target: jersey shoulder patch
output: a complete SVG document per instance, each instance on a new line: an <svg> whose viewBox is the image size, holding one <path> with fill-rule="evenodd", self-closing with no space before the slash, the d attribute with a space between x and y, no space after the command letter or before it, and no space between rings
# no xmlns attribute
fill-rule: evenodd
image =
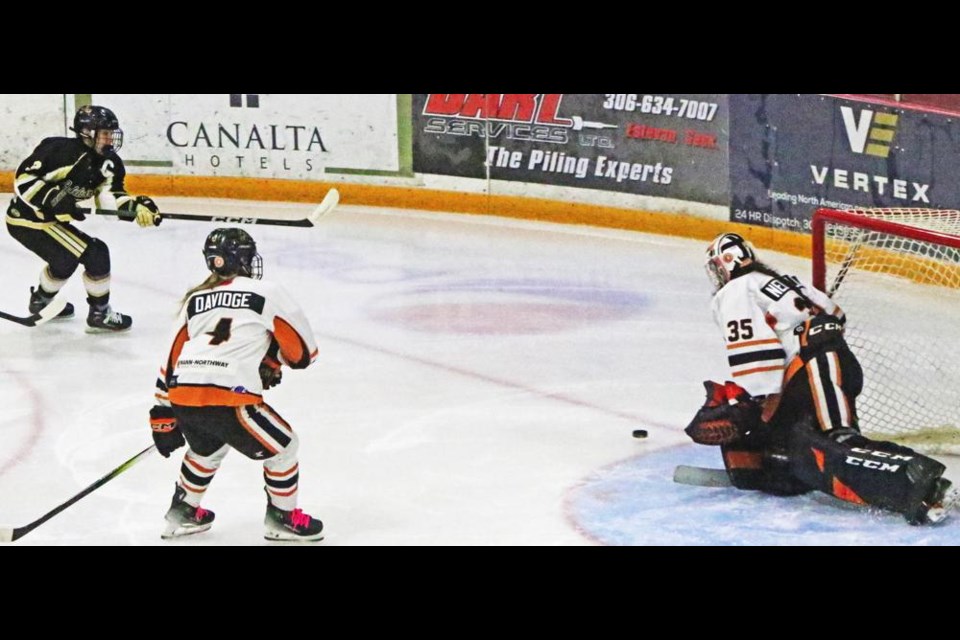
<svg viewBox="0 0 960 640"><path fill-rule="evenodd" d="M787 292L795 290L801 287L799 280L795 276L787 275L783 275L779 277L771 279L761 287L761 291L768 297L775 301L780 300Z"/></svg>

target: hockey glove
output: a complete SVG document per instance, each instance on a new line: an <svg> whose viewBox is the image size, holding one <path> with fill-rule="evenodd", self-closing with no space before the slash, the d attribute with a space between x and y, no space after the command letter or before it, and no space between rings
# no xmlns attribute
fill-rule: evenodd
<svg viewBox="0 0 960 640"><path fill-rule="evenodd" d="M185 444L185 439L177 424L172 408L160 405L156 405L150 409L150 420L152 435L158 451L165 458L169 457L172 452Z"/></svg>
<svg viewBox="0 0 960 640"><path fill-rule="evenodd" d="M77 206L76 198L59 186L57 186L50 190L46 201L50 203L46 208L53 212L52 216L56 221L67 223L74 221L81 221L85 220L85 214L81 212Z"/></svg>
<svg viewBox="0 0 960 640"><path fill-rule="evenodd" d="M259 367L259 372L262 383L264 389L269 389L280 384L282 380L281 364L275 359L267 355L262 361Z"/></svg>
<svg viewBox="0 0 960 640"><path fill-rule="evenodd" d="M723 385L710 381L705 381L704 386L707 393L706 401L684 431L697 444L714 445L728 444L739 439L758 425L761 411L760 405L750 397L748 392L731 381Z"/></svg>
<svg viewBox="0 0 960 640"><path fill-rule="evenodd" d="M121 204L118 210L123 211L131 211L135 213L134 219L140 227L159 226L162 220L159 208L153 200L147 196L137 196Z"/></svg>
<svg viewBox="0 0 960 640"><path fill-rule="evenodd" d="M833 315L822 313L811 318L794 330L799 337L801 358L807 362L821 352L841 348L845 343L843 336L845 320Z"/></svg>

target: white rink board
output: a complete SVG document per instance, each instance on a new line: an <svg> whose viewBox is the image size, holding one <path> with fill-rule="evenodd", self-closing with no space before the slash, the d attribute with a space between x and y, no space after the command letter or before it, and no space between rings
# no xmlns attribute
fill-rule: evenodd
<svg viewBox="0 0 960 640"><path fill-rule="evenodd" d="M19 164L35 147L45 137L65 135L66 127L64 116L64 94L2 94L0 101L0 170L14 171Z"/></svg>
<svg viewBox="0 0 960 640"><path fill-rule="evenodd" d="M231 106L230 94L92 94L93 103L107 105L117 113L125 133L123 159L151 163L149 167L135 167L132 172L182 175L323 180L326 168L386 171L399 170L396 94L257 94L253 108L247 94L241 94L240 106ZM166 167L152 163L172 163Z"/></svg>
<svg viewBox="0 0 960 640"><path fill-rule="evenodd" d="M129 174L331 181L340 180L352 183L417 187L447 191L519 196L679 214L726 221L729 215L727 207L672 199L554 185L432 175L397 175L400 170L397 94L256 94L257 107L249 107L249 94L241 94L240 106L231 106L230 94L92 94L78 98L105 106L116 112L125 136L121 153ZM0 171L13 171L45 136L74 136L68 128L78 105L76 94L0 94ZM312 136L316 128L324 149Z"/></svg>

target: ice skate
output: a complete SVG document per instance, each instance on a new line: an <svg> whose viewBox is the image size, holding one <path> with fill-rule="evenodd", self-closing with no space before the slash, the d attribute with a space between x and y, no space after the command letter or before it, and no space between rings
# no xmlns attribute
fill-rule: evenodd
<svg viewBox="0 0 960 640"><path fill-rule="evenodd" d="M48 305L52 301L54 296L46 296L39 287L30 287L31 294L28 307L30 314L37 314ZM72 318L75 314L74 306L70 303L66 303L64 309L52 320L60 320Z"/></svg>
<svg viewBox="0 0 960 640"><path fill-rule="evenodd" d="M951 488L951 481L944 478L938 478L930 494L921 504L919 510L907 519L909 523L918 525L939 523L946 519L960 501L960 491L956 488Z"/></svg>
<svg viewBox="0 0 960 640"><path fill-rule="evenodd" d="M132 325L132 317L113 311L109 305L105 305L101 307L91 306L87 319L86 333L99 333L120 332L129 330Z"/></svg>
<svg viewBox="0 0 960 640"><path fill-rule="evenodd" d="M215 513L198 506L196 508L183 500L187 492L177 483L170 508L164 517L168 525L160 536L165 540L207 531L211 527L215 517Z"/></svg>
<svg viewBox="0 0 960 640"><path fill-rule="evenodd" d="M268 493L268 503L264 522L265 526L264 539L276 541L318 541L323 539L323 525L321 521L308 515L298 508L291 511L284 511L274 506L270 502Z"/></svg>

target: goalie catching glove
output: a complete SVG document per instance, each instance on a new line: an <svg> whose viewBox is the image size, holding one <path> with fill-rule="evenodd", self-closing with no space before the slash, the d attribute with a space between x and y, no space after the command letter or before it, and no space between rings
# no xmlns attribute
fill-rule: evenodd
<svg viewBox="0 0 960 640"><path fill-rule="evenodd" d="M760 420L761 406L756 400L752 399L747 391L738 385L729 381L722 385L712 381L704 381L704 386L707 393L707 400L684 431L696 444L713 445L728 444L737 440L757 426Z"/></svg>
<svg viewBox="0 0 960 640"><path fill-rule="evenodd" d="M159 226L162 221L162 217L160 213L159 208L153 200L147 196L139 196L131 197L127 196L118 206L118 211L129 212L133 212L135 216L128 219L136 221L140 227Z"/></svg>

